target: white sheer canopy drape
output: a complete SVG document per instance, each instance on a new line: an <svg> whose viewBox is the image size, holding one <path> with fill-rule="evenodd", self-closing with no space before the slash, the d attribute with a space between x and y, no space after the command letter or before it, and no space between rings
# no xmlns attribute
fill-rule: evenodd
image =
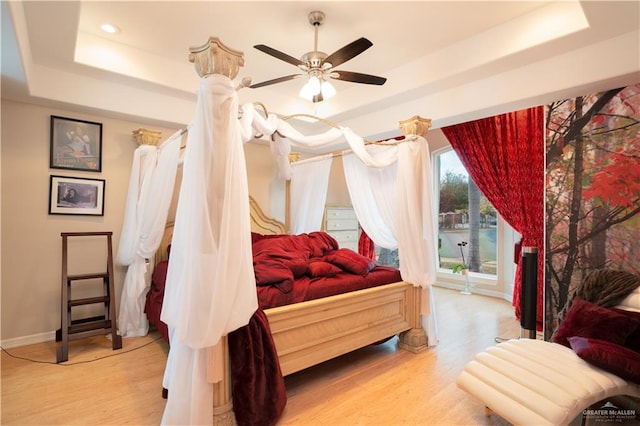
<svg viewBox="0 0 640 426"><path fill-rule="evenodd" d="M144 312L145 298L150 285L148 265L147 259L152 258L159 246L163 235L170 206L180 154L180 135L178 131L158 147L147 145L140 145L134 153L133 162L126 203L124 220L116 259L117 263L128 266L122 290L118 320L119 334L124 337L134 337L147 335L148 329L148 321Z"/></svg>
<svg viewBox="0 0 640 426"><path fill-rule="evenodd" d="M315 157L310 161L299 161L292 164L292 175L290 183L290 211L291 225L290 233L296 235L321 230L322 220L327 193L329 176L333 155L325 155L320 157Z"/></svg>
<svg viewBox="0 0 640 426"><path fill-rule="evenodd" d="M397 195L396 189L397 163L393 162L386 167L369 167L364 163L353 153L345 153L342 158L344 171L350 198L360 224L369 237L379 246L390 249L397 249L397 240L395 236L395 210ZM397 146L387 147L380 146L373 149L379 152L392 150L397 152Z"/></svg>
<svg viewBox="0 0 640 426"><path fill-rule="evenodd" d="M212 420L213 385L207 381L207 348L218 345L222 336L247 324L258 307L252 259L248 185L243 144L245 135L237 118L238 100L232 79L219 74L214 74L200 80L195 118L189 129L180 195L178 202L161 318L168 326L171 345L163 382L169 392L162 424L210 424Z"/></svg>
<svg viewBox="0 0 640 426"><path fill-rule="evenodd" d="M363 229L376 244L389 249L398 248L401 275L403 280L422 287L427 291L436 280L436 268L435 259L437 234L431 208L432 203L431 166L427 142L422 136L412 136L411 140L402 142L392 148L382 146L370 149L368 155L376 160L369 163L376 165L368 166L355 155L344 155L343 160L346 180L353 206ZM435 318L435 303L432 294L427 293L423 299L424 303L421 309L423 326L427 334L430 346L437 344L437 328Z"/></svg>

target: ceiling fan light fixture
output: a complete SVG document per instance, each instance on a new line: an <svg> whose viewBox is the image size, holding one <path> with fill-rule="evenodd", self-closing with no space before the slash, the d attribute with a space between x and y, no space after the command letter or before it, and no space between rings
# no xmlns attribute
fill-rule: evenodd
<svg viewBox="0 0 640 426"><path fill-rule="evenodd" d="M337 93L335 87L328 81L323 80L323 81L321 85L321 91L324 99L328 99L332 97Z"/></svg>
<svg viewBox="0 0 640 426"><path fill-rule="evenodd" d="M321 90L321 84L320 79L316 76L311 76L302 88L299 94L303 99L312 100L314 96L320 94Z"/></svg>

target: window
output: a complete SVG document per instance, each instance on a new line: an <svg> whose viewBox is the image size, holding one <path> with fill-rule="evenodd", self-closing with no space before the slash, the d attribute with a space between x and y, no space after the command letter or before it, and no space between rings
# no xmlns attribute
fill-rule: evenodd
<svg viewBox="0 0 640 426"><path fill-rule="evenodd" d="M469 269L469 280L479 293L511 299L515 272L513 245L520 237L501 217L489 202L471 181L471 194L469 190L469 175L453 150L449 147L433 152L434 183L437 203L438 225L438 258L439 264L438 283L446 287L459 288L466 281L459 271L464 263Z"/></svg>
<svg viewBox="0 0 640 426"><path fill-rule="evenodd" d="M470 178L466 170L453 150L449 150L436 156L439 163L438 171L439 193L438 230L439 264L440 268L457 272L461 269L492 275L497 275L497 214L494 208Z"/></svg>

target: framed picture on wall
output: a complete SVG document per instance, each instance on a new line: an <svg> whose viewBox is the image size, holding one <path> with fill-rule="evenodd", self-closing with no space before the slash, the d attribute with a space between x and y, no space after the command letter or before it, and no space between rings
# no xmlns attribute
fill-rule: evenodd
<svg viewBox="0 0 640 426"><path fill-rule="evenodd" d="M51 116L50 129L50 168L61 169L70 169L84 171L101 172L102 162L102 124L100 123L55 116Z"/></svg>
<svg viewBox="0 0 640 426"><path fill-rule="evenodd" d="M74 215L85 215L104 216L105 180L74 177L58 176L50 175L50 182L49 214Z"/></svg>

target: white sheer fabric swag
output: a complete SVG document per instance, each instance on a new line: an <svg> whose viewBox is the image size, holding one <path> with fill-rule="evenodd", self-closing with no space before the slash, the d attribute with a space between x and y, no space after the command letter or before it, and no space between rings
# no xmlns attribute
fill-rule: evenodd
<svg viewBox="0 0 640 426"><path fill-rule="evenodd" d="M309 161L300 161L292 164L292 176L290 186L290 195L291 199L290 206L291 227L290 232L294 234L308 233L322 229L322 221L327 193L329 177L333 156L329 154L319 157L315 157Z"/></svg>
<svg viewBox="0 0 640 426"><path fill-rule="evenodd" d="M384 248L393 249L397 248L397 242L395 228L395 210L397 195L396 186L397 164L393 163L386 167L382 168L369 167L364 163L353 153L343 154L343 166L348 192L361 227L374 242ZM391 147L379 147L380 152Z"/></svg>
<svg viewBox="0 0 640 426"><path fill-rule="evenodd" d="M124 337L134 337L143 336L148 333L148 321L144 312L146 297L150 284L150 277L147 259L152 258L159 246L163 235L173 192L180 153L180 135L178 131L158 147L146 145L139 146L134 153L133 163L125 209L125 213L116 262L122 265L128 266L122 290L118 320L119 334Z"/></svg>
<svg viewBox="0 0 640 426"><path fill-rule="evenodd" d="M238 101L233 82L228 77L216 74L200 79L195 118L189 130L185 155L182 181L177 209L161 319L169 326L171 347L163 382L169 393L162 424L199 424L212 422L212 400L201 397L212 395L212 387L203 371L208 348L218 344L222 336L248 323L258 306L252 262L248 187L243 142L249 132L242 129L243 120L237 120Z"/></svg>
<svg viewBox="0 0 640 426"><path fill-rule="evenodd" d="M434 345L438 342L433 296L428 290L435 281L436 275L436 242L437 234L431 210L432 203L431 168L428 145L424 138L412 136L412 140L398 144L396 150L388 150L383 147L369 147L368 151L364 147L354 143L360 149L354 154L363 153L368 166L353 155L343 156L343 165L349 193L357 216L364 230L376 244L389 249L398 248L401 277L406 281L423 288L422 320L430 345ZM357 138L349 137L357 143ZM383 163L388 165L380 168Z"/></svg>

